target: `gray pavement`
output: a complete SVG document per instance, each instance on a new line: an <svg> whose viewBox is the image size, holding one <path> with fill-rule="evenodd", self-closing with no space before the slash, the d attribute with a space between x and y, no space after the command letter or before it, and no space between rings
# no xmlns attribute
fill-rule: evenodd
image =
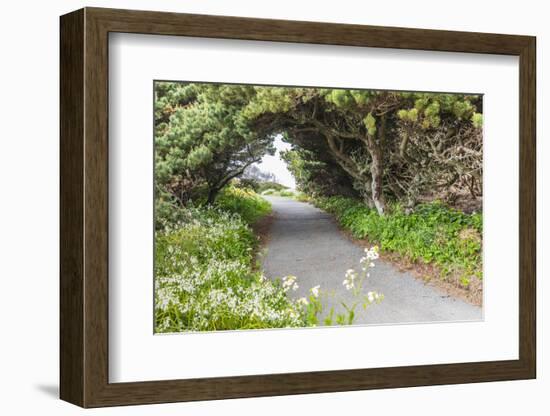
<svg viewBox="0 0 550 416"><path fill-rule="evenodd" d="M299 288L295 291L289 291L289 295L296 298L309 295L309 288L319 285L323 292L332 292L331 296L322 298L325 313L333 306L338 313L344 311L339 301L343 300L349 305L355 299L350 291L346 290L342 283L346 270L350 268L360 271L359 259L364 255L363 249L341 232L332 216L309 204L281 197L264 197L272 203L274 219L267 243L267 251L262 260L265 275L270 278L283 277L287 275L296 275ZM473 321L482 319L482 309L458 299L453 298L413 277L410 273L400 271L390 263L379 259L374 261L376 267L369 269L370 277L365 280L362 292L377 291L385 295L381 303L370 305L365 312L360 306L354 324L381 324L420 323L450 321Z"/></svg>

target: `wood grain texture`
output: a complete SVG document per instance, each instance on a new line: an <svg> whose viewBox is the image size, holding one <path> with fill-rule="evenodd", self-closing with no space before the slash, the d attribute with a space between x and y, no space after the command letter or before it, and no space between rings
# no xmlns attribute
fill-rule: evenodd
<svg viewBox="0 0 550 416"><path fill-rule="evenodd" d="M532 378L536 378L536 42L535 38L531 38L520 54L520 101L519 105L520 123L519 135L520 139L519 148L519 244L519 295L520 315L519 319L520 359L528 369Z"/></svg>
<svg viewBox="0 0 550 416"><path fill-rule="evenodd" d="M350 25L106 9L86 8L61 17L61 335L61 398L81 406L90 407L342 391L535 378L536 373L535 284L535 41L534 37ZM127 383L108 383L108 87L108 32L119 32L234 39L460 52L515 55L520 57L520 268L519 273L520 295L520 356L519 360L352 370Z"/></svg>
<svg viewBox="0 0 550 416"><path fill-rule="evenodd" d="M80 10L63 18L60 23L60 197L60 398L82 406L84 404L83 379L85 372L83 357L84 343L84 319L83 308L84 300L83 275L84 235L83 220L84 214L83 207L84 187L83 178L84 166L83 149L84 127L84 58L84 12Z"/></svg>
<svg viewBox="0 0 550 416"><path fill-rule="evenodd" d="M450 31L388 27L281 20L158 12L92 8L86 8L87 14L100 21L105 30L117 32L216 38L339 45L353 46L446 51L514 55L519 55L520 51L528 44L530 38L526 36Z"/></svg>

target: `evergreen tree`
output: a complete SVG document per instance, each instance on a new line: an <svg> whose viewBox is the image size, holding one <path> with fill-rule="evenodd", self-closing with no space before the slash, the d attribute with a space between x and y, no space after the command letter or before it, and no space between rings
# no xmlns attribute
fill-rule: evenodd
<svg viewBox="0 0 550 416"><path fill-rule="evenodd" d="M212 203L220 190L234 178L242 174L248 166L260 160L265 153L273 153L272 136L250 128L249 123L242 116L242 110L247 104L254 91L252 87L223 85L166 83L157 83L156 134L156 176L157 184L172 192L182 203L192 195L194 189L202 187L206 189L208 203Z"/></svg>

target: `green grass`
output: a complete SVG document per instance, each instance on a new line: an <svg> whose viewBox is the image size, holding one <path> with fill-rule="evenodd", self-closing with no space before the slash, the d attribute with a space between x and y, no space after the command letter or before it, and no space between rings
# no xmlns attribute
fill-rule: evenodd
<svg viewBox="0 0 550 416"><path fill-rule="evenodd" d="M441 203L435 202L420 205L411 213L407 215L399 205L391 206L387 214L381 217L376 211L367 207L360 201L343 197L314 199L316 205L334 215L343 227L349 230L354 237L368 240L379 245L382 250L397 253L414 262L422 262L438 266L444 277L450 273L460 273L462 286L468 287L471 276L482 279L482 216L479 212L469 215L447 207Z"/></svg>
<svg viewBox="0 0 550 416"><path fill-rule="evenodd" d="M262 181L258 183L257 192L261 194L262 194L267 190L279 191L283 190L288 189L287 187L283 185L276 182L268 181Z"/></svg>
<svg viewBox="0 0 550 416"><path fill-rule="evenodd" d="M283 197L294 198L298 196L300 194L295 191L290 189L275 190L277 189L268 189L264 191L263 190L262 195L266 195Z"/></svg>
<svg viewBox="0 0 550 416"><path fill-rule="evenodd" d="M239 215L242 220L249 224L252 224L262 217L268 214L271 210L271 204L252 190L231 187L227 187L222 191L216 200L215 205L224 211L230 212Z"/></svg>

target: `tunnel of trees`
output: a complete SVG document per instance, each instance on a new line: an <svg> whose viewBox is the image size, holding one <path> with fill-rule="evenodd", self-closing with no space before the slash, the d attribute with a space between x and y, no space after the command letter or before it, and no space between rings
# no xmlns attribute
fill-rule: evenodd
<svg viewBox="0 0 550 416"><path fill-rule="evenodd" d="M320 297L351 290L353 271L335 268L330 280L321 286L312 270L297 269L302 276L280 275L281 271L264 269L259 251L276 251L265 246L271 222L278 221L272 202L302 204L304 200L330 215L351 237L374 245L364 253L387 255L398 266L416 265L415 273L425 281L435 278L476 305L482 303L482 197L482 96L469 94L432 93L167 82L155 82L155 330L159 332L296 327L354 323L356 308L361 302L364 311L375 299L372 291L354 293L353 307L338 301L331 308L321 302ZM295 179L299 192L289 192L268 172L262 172L257 163L266 155L274 155L277 150ZM283 220L286 244L303 241ZM292 291L299 287L296 278L307 289L307 297L296 298ZM283 151L274 146L280 139L290 145ZM310 244L308 251L316 259L316 247ZM280 262L304 265L285 257ZM396 293L382 293L390 299ZM268 197L277 194L281 199Z"/></svg>
<svg viewBox="0 0 550 416"><path fill-rule="evenodd" d="M189 201L202 198L212 204L223 188L266 154L274 154L273 140L278 134L291 145L291 150L284 152L283 157L296 180L299 189L306 194L324 196L341 195L359 198L383 216L389 203L396 202L411 210L417 203L437 197L451 203L466 199L480 204L482 189L482 99L481 95L262 86L157 82L155 86L155 171L156 191L185 206Z"/></svg>

